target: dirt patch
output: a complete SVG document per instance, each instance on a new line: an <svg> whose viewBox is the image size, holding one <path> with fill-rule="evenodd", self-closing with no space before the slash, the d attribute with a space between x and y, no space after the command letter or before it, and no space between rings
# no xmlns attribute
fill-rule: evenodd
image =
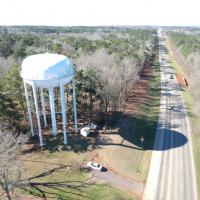
<svg viewBox="0 0 200 200"><path fill-rule="evenodd" d="M138 83L134 89L135 90L130 91L127 99L125 103L124 104L124 108L123 112L125 115L132 114L141 114L141 111L143 110L140 109L143 104L147 101L149 97L148 92L148 87L149 83L153 76L153 72L152 68L148 66L147 68L146 66L142 73L141 78L138 82Z"/></svg>
<svg viewBox="0 0 200 200"><path fill-rule="evenodd" d="M182 86L188 86L189 85L188 81L186 77L180 74L176 74L176 78L179 85Z"/></svg>

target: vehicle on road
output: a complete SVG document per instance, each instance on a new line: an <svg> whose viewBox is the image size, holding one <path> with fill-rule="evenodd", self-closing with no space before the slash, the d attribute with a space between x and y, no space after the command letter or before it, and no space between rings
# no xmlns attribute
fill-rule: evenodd
<svg viewBox="0 0 200 200"><path fill-rule="evenodd" d="M171 74L169 78L172 79L173 79L173 75Z"/></svg>
<svg viewBox="0 0 200 200"><path fill-rule="evenodd" d="M100 171L102 170L103 166L101 165L96 162L89 161L87 164L87 167L90 168Z"/></svg>
<svg viewBox="0 0 200 200"><path fill-rule="evenodd" d="M172 110L176 107L172 106L169 106L168 109L170 110Z"/></svg>

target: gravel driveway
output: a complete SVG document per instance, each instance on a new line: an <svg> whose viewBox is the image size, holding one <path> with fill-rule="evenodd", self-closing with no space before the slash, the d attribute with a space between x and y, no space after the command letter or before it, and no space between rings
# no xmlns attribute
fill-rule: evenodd
<svg viewBox="0 0 200 200"><path fill-rule="evenodd" d="M130 192L138 195L139 197L142 193L144 188L143 189L143 184L126 178L126 177L121 176L109 170L104 172L101 172L99 171L94 170L91 172L93 177L99 180L101 180L113 186L114 187L118 187L126 190Z"/></svg>

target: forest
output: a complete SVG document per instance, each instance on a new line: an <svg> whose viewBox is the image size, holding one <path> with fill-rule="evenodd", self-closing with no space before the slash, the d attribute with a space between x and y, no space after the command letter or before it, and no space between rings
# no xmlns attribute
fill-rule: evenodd
<svg viewBox="0 0 200 200"><path fill-rule="evenodd" d="M109 124L109 120L112 113L118 110L122 109L123 102L126 100L128 92L136 86L145 63L151 55L152 51L155 47L156 34L156 30L148 28L114 27L37 27L19 27L0 27L0 119L7 128L15 127L16 130L23 131L27 131L27 118L23 84L20 75L20 65L24 58L29 55L48 52L61 54L65 55L71 59L74 65L76 72L76 85L78 112L78 118L85 118L102 123ZM69 95L66 100L70 105L70 99L71 85L65 88ZM59 93L54 91L57 96L57 102L59 98ZM57 113L59 113L59 106L57 106ZM48 100L48 92L46 92L46 97Z"/></svg>
<svg viewBox="0 0 200 200"><path fill-rule="evenodd" d="M200 56L200 34L193 31L195 30L191 29L193 30L188 29L190 30L179 32L168 32L169 38L170 38L173 50L176 57L177 62L182 66L184 71L186 74L189 81L190 87L192 88L191 92L194 99L196 103L195 112L198 113L200 109L200 104L198 103L199 97L200 99L200 94L199 90L197 90L196 86L199 85L199 76Z"/></svg>

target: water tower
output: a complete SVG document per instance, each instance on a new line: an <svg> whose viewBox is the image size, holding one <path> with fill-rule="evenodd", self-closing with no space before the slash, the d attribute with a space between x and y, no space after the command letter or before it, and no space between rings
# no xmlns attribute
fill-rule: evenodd
<svg viewBox="0 0 200 200"><path fill-rule="evenodd" d="M50 103L51 116L52 128L52 134L56 137L57 131L56 118L54 96L54 88L59 88L60 92L61 103L63 126L64 144L67 144L67 134L66 125L67 121L66 114L66 108L65 93L64 86L72 81L73 89L73 104L74 118L75 132L77 132L77 122L76 101L75 86L74 71L73 66L70 60L66 56L62 55L55 54L49 53L45 53L43 54L38 54L29 56L23 60L22 65L22 70L21 75L23 79L24 83L25 93L27 106L30 125L32 137L36 136L35 135L33 127L32 116L29 96L28 91L28 87L32 87L35 109L37 120L38 132L40 145L43 146L43 142L41 125L40 118L40 111L38 101L38 94L40 94L41 101L42 111L44 122L44 126L48 126L47 125L44 94L43 95L43 90L46 89L48 90Z"/></svg>

